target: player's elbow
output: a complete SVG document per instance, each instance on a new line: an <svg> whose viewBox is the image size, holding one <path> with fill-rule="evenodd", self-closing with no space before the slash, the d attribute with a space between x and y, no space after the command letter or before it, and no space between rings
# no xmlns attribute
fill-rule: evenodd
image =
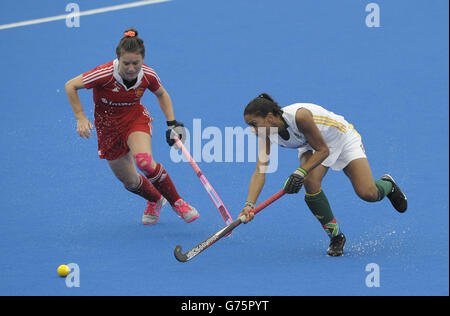
<svg viewBox="0 0 450 316"><path fill-rule="evenodd" d="M155 96L160 100L166 96L168 96L168 94L166 90L161 86L159 89L154 92Z"/></svg>
<svg viewBox="0 0 450 316"><path fill-rule="evenodd" d="M76 91L75 86L73 82L73 79L68 81L65 84L65 89L67 93L69 93L73 91Z"/></svg>
<svg viewBox="0 0 450 316"><path fill-rule="evenodd" d="M324 146L317 152L320 152L324 160L325 159L330 155L330 150L328 146Z"/></svg>
<svg viewBox="0 0 450 316"><path fill-rule="evenodd" d="M85 88L81 74L80 76L74 78L66 82L65 85L66 92L70 92Z"/></svg>

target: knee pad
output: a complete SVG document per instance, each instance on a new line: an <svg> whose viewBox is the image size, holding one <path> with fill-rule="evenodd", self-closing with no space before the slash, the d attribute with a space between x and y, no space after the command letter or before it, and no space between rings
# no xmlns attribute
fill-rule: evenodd
<svg viewBox="0 0 450 316"><path fill-rule="evenodd" d="M153 174L154 170L151 166L152 159L152 155L150 155L146 153L138 153L140 154L135 154L134 156L138 169L142 171L147 175Z"/></svg>
<svg viewBox="0 0 450 316"><path fill-rule="evenodd" d="M160 182L164 180L167 174L164 169L164 168L161 164L157 163L155 169L151 168L152 156L147 154L148 153L142 153L134 155L136 162L138 168L145 173L148 179L151 183Z"/></svg>

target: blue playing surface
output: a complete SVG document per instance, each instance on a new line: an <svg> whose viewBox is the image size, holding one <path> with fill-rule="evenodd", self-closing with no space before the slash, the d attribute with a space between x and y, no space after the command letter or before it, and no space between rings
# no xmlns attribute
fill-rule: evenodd
<svg viewBox="0 0 450 316"><path fill-rule="evenodd" d="M0 176L0 295L449 295L449 151L448 0L379 1L381 27L368 28L365 23L367 1L259 0L174 0L170 2L82 17L80 27L67 28L64 20L16 28L1 30L0 57L3 63L0 90L2 107L0 145L2 150ZM325 255L329 240L318 222L306 207L302 193L283 197L263 211L249 224L239 226L232 234L187 263L180 263L173 257L173 249L179 243L187 250L224 226L224 222L188 163L173 163L165 139L165 118L152 94L148 92L142 100L155 118L152 145L155 158L165 166L183 197L197 207L201 215L197 221L186 225L165 205L158 225L147 227L140 223L146 201L127 192L113 175L105 161L98 158L96 135L89 140L81 139L76 132L76 123L63 87L67 80L115 58L115 48L122 33L129 26L137 27L147 46L146 63L155 69L173 99L176 118L192 129L194 119L201 119L202 127L245 127L242 115L244 106L261 92L269 92L282 106L298 102L313 102L344 116L361 134L375 179L389 172L408 196L409 208L405 214L398 214L386 199L378 203L367 203L359 199L344 174L330 171L322 184L336 217L347 237L346 253L342 258L330 258ZM201 168L234 218L241 212L255 164L247 162L198 162ZM2 2L0 25L65 13L65 3L55 0L39 1ZM298 163L296 150L279 149L278 172L268 175L259 202L277 192ZM80 288L69 288L56 272L58 265L76 262L80 269ZM366 265L376 263L380 269L380 287L368 287ZM79 0L82 11L126 2L122 1ZM87 116L93 122L92 91L82 90L79 94Z"/></svg>

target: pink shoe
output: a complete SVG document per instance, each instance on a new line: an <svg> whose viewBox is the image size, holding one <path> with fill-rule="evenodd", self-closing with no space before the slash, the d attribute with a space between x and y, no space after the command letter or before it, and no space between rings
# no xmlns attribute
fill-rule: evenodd
<svg viewBox="0 0 450 316"><path fill-rule="evenodd" d="M142 223L145 225L152 225L156 224L159 219L160 213L160 211L162 207L167 201L164 197L161 196L160 200L156 202L153 202L147 201L147 206L144 213L142 217Z"/></svg>
<svg viewBox="0 0 450 316"><path fill-rule="evenodd" d="M187 223L190 223L195 220L199 217L199 214L197 210L182 199L178 199L174 204L173 209L177 214L180 217Z"/></svg>

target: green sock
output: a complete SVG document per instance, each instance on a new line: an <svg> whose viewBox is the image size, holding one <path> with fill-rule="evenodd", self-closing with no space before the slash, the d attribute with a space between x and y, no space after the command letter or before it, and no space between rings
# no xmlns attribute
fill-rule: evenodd
<svg viewBox="0 0 450 316"><path fill-rule="evenodd" d="M340 233L339 226L336 221L333 214L327 198L322 189L318 193L305 195L305 201L309 208L313 214L319 221L331 239Z"/></svg>
<svg viewBox="0 0 450 316"><path fill-rule="evenodd" d="M388 181L380 180L376 180L375 183L378 189L378 201L382 200L385 196L391 192L392 188L392 183Z"/></svg>

